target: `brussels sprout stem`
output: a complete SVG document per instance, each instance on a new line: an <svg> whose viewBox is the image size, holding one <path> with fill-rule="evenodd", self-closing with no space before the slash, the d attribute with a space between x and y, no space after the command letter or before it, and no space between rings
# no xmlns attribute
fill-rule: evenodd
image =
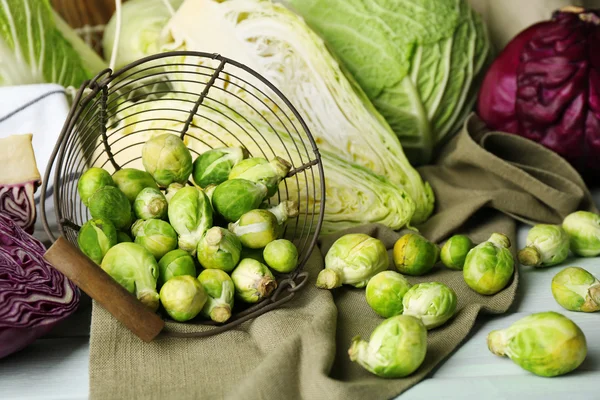
<svg viewBox="0 0 600 400"><path fill-rule="evenodd" d="M592 304L588 304L590 308L596 310L596 311L600 310L600 284L595 284L589 288L589 297L586 303L590 303Z"/></svg>
<svg viewBox="0 0 600 400"><path fill-rule="evenodd" d="M148 205L148 209L151 214L155 215L159 214L163 206L163 202L159 199L153 199Z"/></svg>
<svg viewBox="0 0 600 400"><path fill-rule="evenodd" d="M490 351L494 354L500 356L506 356L505 350L508 343L508 337L505 330L496 330L489 333L487 339L487 344Z"/></svg>
<svg viewBox="0 0 600 400"><path fill-rule="evenodd" d="M269 296L272 292L272 291L276 289L277 285L277 282L272 279L268 276L263 276L257 285L257 290L261 297L262 298Z"/></svg>
<svg viewBox="0 0 600 400"><path fill-rule="evenodd" d="M536 267L542 264L542 258L540 253L536 248L532 246L528 246L519 251L518 256L519 262L523 265L530 266L534 266Z"/></svg>
<svg viewBox="0 0 600 400"><path fill-rule="evenodd" d="M213 308L210 312L210 319L218 323L222 323L228 320L231 316L231 310L229 306L228 305L224 305L222 306L218 306Z"/></svg>
<svg viewBox="0 0 600 400"><path fill-rule="evenodd" d="M279 204L275 206L268 209L271 213L275 215L279 225L281 225L286 222L289 218L293 218L298 216L299 211L297 202L293 201L284 201Z"/></svg>
<svg viewBox="0 0 600 400"><path fill-rule="evenodd" d="M212 228L207 231L205 238L206 244L210 246L218 246L221 242L223 239L223 235L222 231L218 228L212 229Z"/></svg>
<svg viewBox="0 0 600 400"><path fill-rule="evenodd" d="M317 278L316 287L324 289L331 289L336 288L342 286L342 281L340 276L334 269L326 268L320 272Z"/></svg>
<svg viewBox="0 0 600 400"><path fill-rule="evenodd" d="M145 305L152 310L155 311L158 309L159 303L159 296L157 292L149 290L144 290L146 291L140 291L138 294L138 299Z"/></svg>
<svg viewBox="0 0 600 400"><path fill-rule="evenodd" d="M270 163L274 168L276 172L281 178L285 178L291 169L292 165L287 161L279 157L275 157Z"/></svg>
<svg viewBox="0 0 600 400"><path fill-rule="evenodd" d="M348 351L348 353L350 360L354 362L358 359L360 353L366 350L367 345L369 344L365 341L363 339L362 341L360 336L356 336L352 339L352 343L351 346Z"/></svg>
<svg viewBox="0 0 600 400"><path fill-rule="evenodd" d="M490 237L488 241L499 247L507 248L511 248L511 243L509 238L506 235L498 233L493 233Z"/></svg>

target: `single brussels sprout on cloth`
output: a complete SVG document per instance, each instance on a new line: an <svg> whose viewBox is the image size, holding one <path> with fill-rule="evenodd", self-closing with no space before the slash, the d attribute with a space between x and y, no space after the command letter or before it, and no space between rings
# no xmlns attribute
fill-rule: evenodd
<svg viewBox="0 0 600 400"><path fill-rule="evenodd" d="M136 217L143 220L154 219L166 219L167 217L168 204L166 199L162 192L156 188L145 188L139 193L134 202L133 207Z"/></svg>
<svg viewBox="0 0 600 400"><path fill-rule="evenodd" d="M100 264L103 258L110 248L117 244L117 232L115 227L110 221L101 219L92 219L83 224L78 233L77 239L80 250L87 256L96 263Z"/></svg>
<svg viewBox="0 0 600 400"><path fill-rule="evenodd" d="M258 208L267 195L267 189L265 185L261 183L255 183L251 181L243 179L231 179L217 186L211 197L213 209L228 222L234 222L239 220L242 215L250 211Z"/></svg>
<svg viewBox="0 0 600 400"><path fill-rule="evenodd" d="M520 250L518 254L519 261L522 265L533 266L541 266L545 267L560 264L568 257L569 251L569 237L562 227L556 225L540 224L533 227L528 233L526 240L526 247Z"/></svg>
<svg viewBox="0 0 600 400"><path fill-rule="evenodd" d="M121 231L117 231L117 242L120 243L129 242L133 242L133 239L126 233Z"/></svg>
<svg viewBox="0 0 600 400"><path fill-rule="evenodd" d="M457 305L457 297L454 291L446 285L436 282L431 282L427 283L422 283L412 286L405 294L403 299L404 315L410 315L420 319L428 330L441 326L454 316Z"/></svg>
<svg viewBox="0 0 600 400"><path fill-rule="evenodd" d="M474 246L474 244L469 237L462 235L455 235L448 239L442 248L440 254L440 258L443 264L448 268L454 270L462 270L464 265L465 260L468 253Z"/></svg>
<svg viewBox="0 0 600 400"><path fill-rule="evenodd" d="M264 247L271 242L277 239L279 231L276 217L272 213L267 210L259 209L255 209L243 214L237 222L229 224L229 230L236 235L244 246L255 249Z"/></svg>
<svg viewBox="0 0 600 400"><path fill-rule="evenodd" d="M430 271L437 261L439 253L439 248L435 244L430 242L422 236L417 234L410 233L403 236L395 243L393 251L393 257L394 263L398 271L403 274L415 276L422 275Z"/></svg>
<svg viewBox="0 0 600 400"><path fill-rule="evenodd" d="M206 231L198 244L197 255L198 260L203 267L207 269L219 269L228 272L233 271L240 259L242 245L239 239L231 232L223 228L215 226Z"/></svg>
<svg viewBox="0 0 600 400"><path fill-rule="evenodd" d="M112 177L117 186L126 196L131 203L133 203L140 192L146 188L158 188L157 184L152 176L148 172L132 168L123 168L114 173Z"/></svg>
<svg viewBox="0 0 600 400"><path fill-rule="evenodd" d="M77 189L79 196L86 207L89 206L89 199L96 191L106 186L115 186L113 179L107 171L101 168L93 167L84 172L79 179L77 185Z"/></svg>
<svg viewBox="0 0 600 400"><path fill-rule="evenodd" d="M298 264L298 259L299 255L296 246L290 241L286 239L278 239L280 240L275 240L266 245L263 251L263 257L267 265L273 270L280 273L288 273L293 271Z"/></svg>
<svg viewBox="0 0 600 400"><path fill-rule="evenodd" d="M173 183L167 186L165 193L165 197L167 201L167 203L170 203L172 198L178 190L182 189L183 188L187 186L179 183Z"/></svg>
<svg viewBox="0 0 600 400"><path fill-rule="evenodd" d="M169 252L177 248L178 239L177 234L171 225L165 221L161 220L152 219L150 220L141 220L142 222L135 224L135 238L134 242L146 248L157 260L159 259Z"/></svg>
<svg viewBox="0 0 600 400"><path fill-rule="evenodd" d="M110 221L118 229L124 229L129 227L133 220L131 206L126 196L116 187L110 186L106 186L96 191L90 198L88 206L93 219L102 219Z"/></svg>
<svg viewBox="0 0 600 400"><path fill-rule="evenodd" d="M558 303L560 305L566 309L572 311L593 312L600 311L600 281L590 273L584 269L579 267L568 267L556 274L552 280L551 286L553 296Z"/></svg>
<svg viewBox="0 0 600 400"><path fill-rule="evenodd" d="M145 169L161 187L166 187L175 182L185 184L192 173L192 157L190 151L179 137L173 134L167 133L161 135L155 136L145 143L142 149L142 161Z"/></svg>
<svg viewBox="0 0 600 400"><path fill-rule="evenodd" d="M226 147L222 148L216 148L205 152L196 158L193 164L193 178L195 183L202 188L206 188L209 185L213 184L217 185L227 180L233 167L244 159L248 157L248 151L242 147Z"/></svg>
<svg viewBox="0 0 600 400"><path fill-rule="evenodd" d="M403 313L403 298L405 294L412 286L404 276L394 271L383 271L372 277L367 284L365 294L368 305L380 316L387 318Z"/></svg>
<svg viewBox="0 0 600 400"><path fill-rule="evenodd" d="M268 197L272 196L277 192L280 182L285 179L291 168L291 164L287 161L277 156L273 160L269 161L261 157L253 157L244 160L235 165L232 169L229 175L229 179L244 179L263 184L268 188Z"/></svg>
<svg viewBox="0 0 600 400"><path fill-rule="evenodd" d="M197 277L209 297L202 310L203 315L218 323L226 322L230 318L234 303L234 297L235 289L234 284L230 276L224 271L216 269L206 269Z"/></svg>
<svg viewBox="0 0 600 400"><path fill-rule="evenodd" d="M195 255L200 240L204 234L212 225L213 220L211 204L205 194L199 189L193 186L189 186L181 189L172 197L168 209L169 222L179 235L179 247L193 255Z"/></svg>
<svg viewBox="0 0 600 400"><path fill-rule="evenodd" d="M356 362L368 371L382 378L401 378L410 375L418 369L424 361L427 349L427 331L421 320L411 316L397 315L385 320L372 332L369 342L363 340L358 336L353 339L352 344L348 352L351 361Z"/></svg>
<svg viewBox="0 0 600 400"><path fill-rule="evenodd" d="M505 288L513 275L514 271L514 260L508 248L510 247L510 240L505 235L497 233L493 233L488 241L482 243L473 248L468 254L463 269L463 276L465 281L470 288L479 293L485 295L493 295Z"/></svg>
<svg viewBox="0 0 600 400"><path fill-rule="evenodd" d="M159 271L158 280L158 286L161 287L167 281L176 276L188 275L196 277L196 266L193 257L186 251L179 249L175 249L165 254L158 262Z"/></svg>
<svg viewBox="0 0 600 400"><path fill-rule="evenodd" d="M575 255L585 257L594 257L600 255L600 216L594 213L585 211L577 211L567 216L564 220L562 226L570 238L570 249Z"/></svg>
<svg viewBox="0 0 600 400"><path fill-rule="evenodd" d="M488 347L491 352L500 356L507 356L514 362L524 369L540 376L549 377L562 375L572 371L579 367L587 355L587 348L586 339L580 328L571 320L559 313L553 312L543 312L530 315L514 323L506 329L492 331L488 334L487 341Z"/></svg>
<svg viewBox="0 0 600 400"><path fill-rule="evenodd" d="M231 275L235 288L236 295L243 301L249 303L256 303L270 295L277 287L277 282L268 267L258 261L251 259L242 259Z"/></svg>
<svg viewBox="0 0 600 400"><path fill-rule="evenodd" d="M208 297L202 285L195 277L186 275L174 277L166 282L162 287L160 291L160 299L163 306L168 315L176 321L183 322L193 319L199 314L207 301Z"/></svg>
<svg viewBox="0 0 600 400"><path fill-rule="evenodd" d="M335 241L325 256L325 268L319 274L317 278L316 286L320 288L331 289L347 284L359 288L365 287L370 279L378 273L385 270L389 267L389 258L385 246L380 240L361 233L355 233L353 234L346 234Z"/></svg>
<svg viewBox="0 0 600 400"><path fill-rule="evenodd" d="M157 310L159 303L159 296L156 290L157 279L158 275L158 266L154 256L143 247L135 243L119 243L112 247L106 254L101 264L101 268L106 272L122 286L131 293L136 295L139 300L148 307L153 310Z"/></svg>

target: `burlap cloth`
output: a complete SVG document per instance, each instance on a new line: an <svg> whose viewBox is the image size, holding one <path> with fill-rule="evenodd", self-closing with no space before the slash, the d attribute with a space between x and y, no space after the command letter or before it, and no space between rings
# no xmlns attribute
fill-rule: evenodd
<svg viewBox="0 0 600 400"><path fill-rule="evenodd" d="M344 287L331 291L317 289L314 284L317 273L323 268L323 256L336 238L345 233L361 231L381 239L390 250L401 234L377 225L369 225L322 238L305 268L311 275L311 282L287 305L243 324L239 328L212 337L200 339L162 338L148 344L141 342L101 307L93 304L90 352L90 394L93 399L339 399L382 399L395 397L424 378L465 339L480 312L503 313L512 305L518 285L518 270L508 288L493 296L482 296L467 288L460 272L437 267L427 276L409 279L412 283L435 280L447 284L456 291L459 301L457 315L446 326L429 332L427 356L423 364L412 376L402 379L380 379L348 360L347 350L354 335L368 336L382 320L367 305L363 290ZM486 240L492 232L506 233L515 244L515 221L558 223L569 213L578 209L594 209L591 197L579 175L560 157L540 146L523 138L498 132L487 132L476 116L471 116L465 127L444 149L435 165L422 168L420 172L432 186L437 196L436 214L418 229L431 240L440 242L453 233L466 233L478 242Z"/></svg>

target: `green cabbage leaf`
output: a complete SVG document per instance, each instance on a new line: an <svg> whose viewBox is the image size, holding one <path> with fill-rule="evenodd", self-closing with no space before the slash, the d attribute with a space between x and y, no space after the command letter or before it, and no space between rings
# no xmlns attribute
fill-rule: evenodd
<svg viewBox="0 0 600 400"><path fill-rule="evenodd" d="M429 163L438 147L459 130L474 104L482 74L491 56L491 46L486 28L479 15L474 12L464 0L284 0L319 34L361 86L376 108L386 119L400 140L408 158L415 165Z"/></svg>

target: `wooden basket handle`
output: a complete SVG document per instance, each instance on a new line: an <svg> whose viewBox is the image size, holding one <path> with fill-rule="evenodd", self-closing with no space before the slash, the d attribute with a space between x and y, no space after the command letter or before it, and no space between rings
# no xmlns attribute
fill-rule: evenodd
<svg viewBox="0 0 600 400"><path fill-rule="evenodd" d="M59 237L44 255L45 259L55 268L76 284L77 286L100 304L133 333L146 342L152 341L164 328L164 321L155 313L144 305L134 296L119 284L96 264L63 237Z"/></svg>

